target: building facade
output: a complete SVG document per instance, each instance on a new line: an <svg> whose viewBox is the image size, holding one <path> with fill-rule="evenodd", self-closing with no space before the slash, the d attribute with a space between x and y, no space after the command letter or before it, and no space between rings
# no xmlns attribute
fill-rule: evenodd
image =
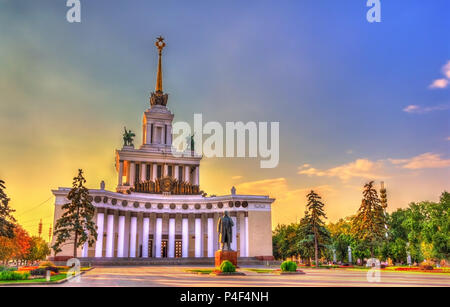
<svg viewBox="0 0 450 307"><path fill-rule="evenodd" d="M182 154L172 155L172 123L174 115L167 109L168 95L163 93L162 80L162 51L165 46L164 40L159 37L156 43L159 53L156 89L151 95L149 108L144 113L142 125L142 141L139 147L135 148L130 132L125 131L123 148L116 151L116 168L118 175L116 191L106 191L103 183L98 190L90 190L92 202L96 209L95 219L98 233L95 245L90 247L86 243L79 251L80 257L111 258L167 258L214 257L214 252L220 248L216 227L218 219L227 210L234 222L232 245L232 249L237 251L239 257L272 256L271 206L274 200L268 196L238 195L233 187L230 195L207 197L200 188L200 164L202 157L189 149ZM66 197L71 188L61 188L52 191L56 198L54 222L63 214L61 206L68 202ZM57 256L71 256L73 252L73 244L66 244Z"/></svg>

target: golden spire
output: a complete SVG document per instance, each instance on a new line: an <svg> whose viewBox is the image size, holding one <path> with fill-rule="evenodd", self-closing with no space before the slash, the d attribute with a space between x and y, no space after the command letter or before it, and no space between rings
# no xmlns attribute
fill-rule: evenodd
<svg viewBox="0 0 450 307"><path fill-rule="evenodd" d="M159 51L159 57L157 74L157 78L155 91L157 92L161 92L163 91L162 78L162 51L163 49L166 45L162 36L159 36L156 41L155 44Z"/></svg>

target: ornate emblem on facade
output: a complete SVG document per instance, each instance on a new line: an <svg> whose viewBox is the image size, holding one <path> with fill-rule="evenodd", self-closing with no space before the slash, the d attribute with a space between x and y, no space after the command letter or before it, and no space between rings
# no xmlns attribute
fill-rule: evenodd
<svg viewBox="0 0 450 307"><path fill-rule="evenodd" d="M187 182L177 180L172 177L164 177L164 178L153 181L138 182L133 187L128 190L128 194L132 192L154 194L158 194L169 193L175 195L201 195L205 193L199 189L200 187Z"/></svg>

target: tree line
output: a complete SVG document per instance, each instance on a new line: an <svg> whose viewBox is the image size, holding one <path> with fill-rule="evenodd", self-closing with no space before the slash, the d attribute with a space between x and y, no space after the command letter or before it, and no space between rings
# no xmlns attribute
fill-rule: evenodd
<svg viewBox="0 0 450 307"><path fill-rule="evenodd" d="M47 242L43 239L37 236L30 236L28 232L19 225L13 215L14 211L9 205L10 200L5 191L6 188L4 180L0 180L0 261L5 265L13 261L18 265L25 263L32 262L45 259L50 253L50 249Z"/></svg>
<svg viewBox="0 0 450 307"><path fill-rule="evenodd" d="M386 192L384 188L378 193L372 180L364 186L361 204L355 215L343 218L336 222L325 224L326 216L323 203L319 195L312 190L307 196L307 202L305 215L299 222L288 225L278 225L273 232L273 252L276 259L284 259L294 257L309 265L314 258L314 263L333 261L344 263L354 262L359 258L362 263L365 259L376 258L385 261L389 259L396 263L407 263L409 258L412 263L419 263L425 260L437 261L450 259L450 219L449 215L450 193L443 192L438 202L424 201L410 204L407 208L397 210L391 213L386 212L387 203ZM349 246L353 257L349 260Z"/></svg>

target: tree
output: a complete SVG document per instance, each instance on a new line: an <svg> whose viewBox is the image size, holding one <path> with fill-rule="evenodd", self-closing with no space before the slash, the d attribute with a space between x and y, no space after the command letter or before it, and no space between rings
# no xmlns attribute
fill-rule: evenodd
<svg viewBox="0 0 450 307"><path fill-rule="evenodd" d="M50 253L50 249L46 241L40 237L34 236L31 239L29 251L27 255L26 260L34 262L40 260L44 260Z"/></svg>
<svg viewBox="0 0 450 307"><path fill-rule="evenodd" d="M63 214L56 222L54 231L55 243L52 247L55 253L55 254L61 251L61 246L72 239L73 239L73 257L77 258L77 248L81 246L87 241L89 246L91 246L95 243L95 238L97 235L96 227L93 219L95 212L95 208L92 204L89 195L89 190L83 185L87 182L83 176L83 172L80 168L78 172L78 176L73 178L73 186L67 197L70 202L62 206Z"/></svg>
<svg viewBox="0 0 450 307"><path fill-rule="evenodd" d="M14 224L16 221L12 214L12 213L16 211L9 207L9 203L10 199L9 199L4 191L6 189L4 180L0 180L0 237L2 236L10 238L14 238Z"/></svg>
<svg viewBox="0 0 450 307"><path fill-rule="evenodd" d="M316 229L316 235L313 227L313 223L311 223L311 218L308 212L305 212L305 217L302 218L299 224L298 231L297 248L302 259L307 261L308 264L310 264L310 259L316 256L316 246L317 248L317 256L324 257L328 253L326 253L330 239L330 234L327 228L323 225L319 225ZM319 257L317 257L316 261L316 265L318 265L317 261ZM315 239L317 236L317 245Z"/></svg>
<svg viewBox="0 0 450 307"><path fill-rule="evenodd" d="M289 225L278 225L273 233L273 245L274 257L277 259L285 259L289 257L296 256L299 254L299 250L297 248L298 235L298 231L299 225L294 223Z"/></svg>
<svg viewBox="0 0 450 307"><path fill-rule="evenodd" d="M12 240L13 240L14 250L13 258L15 259L18 264L23 260L25 260L30 248L31 242L31 238L26 230L23 229L20 225L16 225L14 229L14 236Z"/></svg>
<svg viewBox="0 0 450 307"><path fill-rule="evenodd" d="M369 248L371 257L373 257L375 248L382 240L386 230L385 227L385 217L384 210L377 193L373 186L373 180L364 186L363 197L361 205L352 223L352 230L356 237L366 243Z"/></svg>
<svg viewBox="0 0 450 307"><path fill-rule="evenodd" d="M351 222L353 217L348 217L344 219L340 219L337 223L329 223L327 228L329 229L333 248L335 249L336 255L336 260L343 262L347 262L348 258L348 246L352 246L352 250L356 244L356 240L351 230L352 226Z"/></svg>
<svg viewBox="0 0 450 307"><path fill-rule="evenodd" d="M15 247L14 246L13 239L5 236L0 236L0 259L3 263L5 266L12 258L14 254Z"/></svg>
<svg viewBox="0 0 450 307"><path fill-rule="evenodd" d="M311 226L314 237L315 260L316 266L318 266L319 252L319 235L321 235L320 228L325 226L323 219L327 219L324 210L324 205L322 201L320 196L312 190L307 196L308 200L306 207L308 212L305 217Z"/></svg>

